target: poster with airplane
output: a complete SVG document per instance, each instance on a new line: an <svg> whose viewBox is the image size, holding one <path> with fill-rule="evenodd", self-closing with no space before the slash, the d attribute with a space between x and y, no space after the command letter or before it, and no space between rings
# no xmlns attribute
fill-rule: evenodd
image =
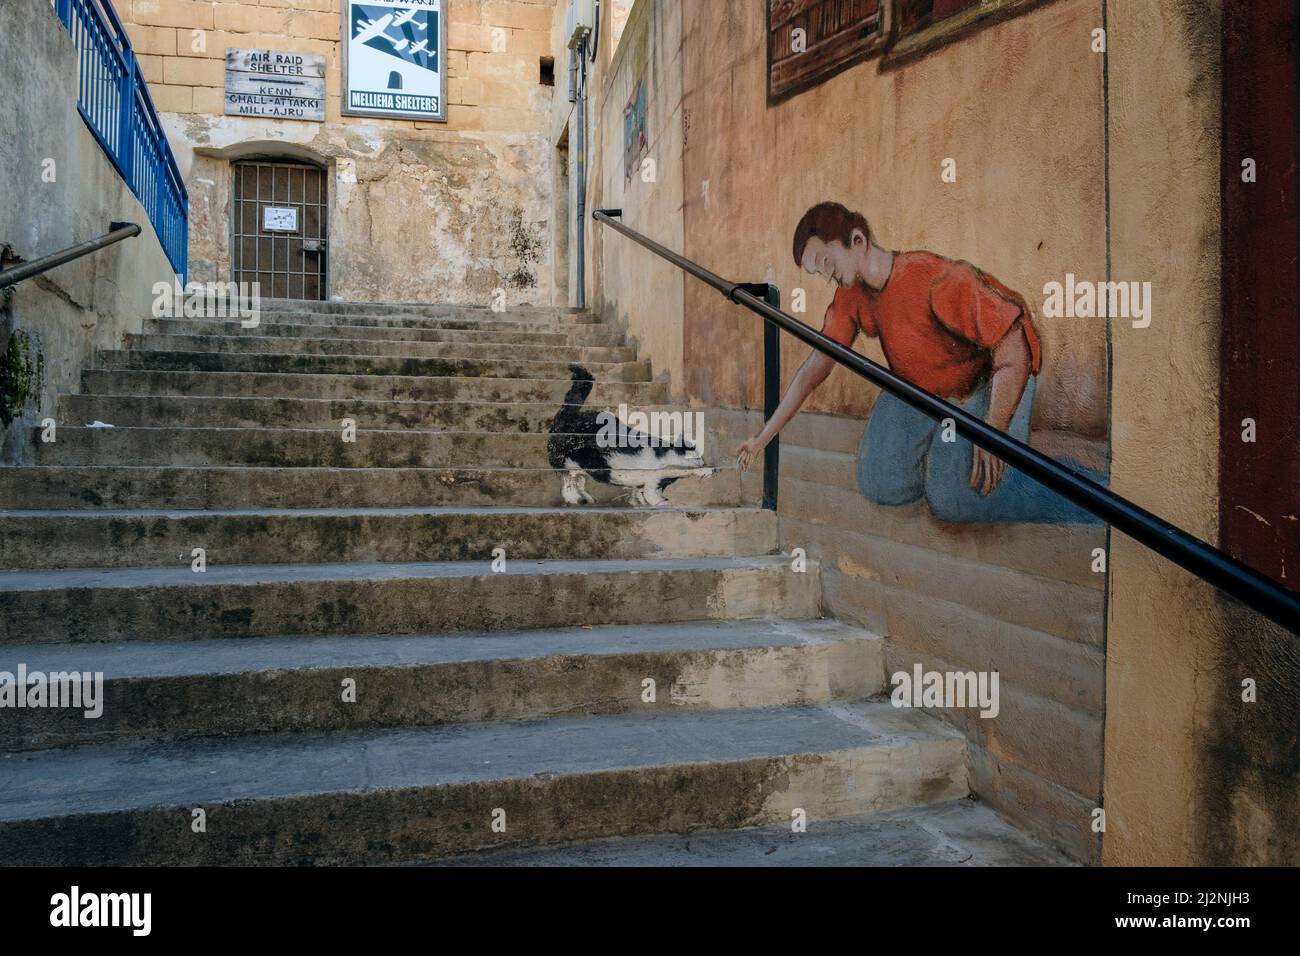
<svg viewBox="0 0 1300 956"><path fill-rule="evenodd" d="M448 0L342 0L342 43L344 54L342 114L347 115L398 118L446 122L446 11Z"/></svg>

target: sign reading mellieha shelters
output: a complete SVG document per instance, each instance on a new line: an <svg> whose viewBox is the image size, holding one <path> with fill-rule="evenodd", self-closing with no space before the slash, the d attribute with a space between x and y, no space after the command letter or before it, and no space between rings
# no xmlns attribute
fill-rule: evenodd
<svg viewBox="0 0 1300 956"><path fill-rule="evenodd" d="M225 96L225 114L324 122L325 58L322 54L290 53L266 50L227 48L226 53Z"/></svg>
<svg viewBox="0 0 1300 956"><path fill-rule="evenodd" d="M342 41L344 56L342 114L400 118L446 122L446 0L342 0Z"/></svg>

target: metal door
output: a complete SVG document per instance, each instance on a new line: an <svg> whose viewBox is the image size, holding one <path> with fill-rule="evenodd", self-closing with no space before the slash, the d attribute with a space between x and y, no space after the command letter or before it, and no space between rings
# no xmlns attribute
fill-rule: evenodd
<svg viewBox="0 0 1300 956"><path fill-rule="evenodd" d="M327 223L327 185L324 170L309 164L265 161L239 161L233 167L232 216L232 262L235 282L260 283L260 296L268 298L322 300L326 297Z"/></svg>

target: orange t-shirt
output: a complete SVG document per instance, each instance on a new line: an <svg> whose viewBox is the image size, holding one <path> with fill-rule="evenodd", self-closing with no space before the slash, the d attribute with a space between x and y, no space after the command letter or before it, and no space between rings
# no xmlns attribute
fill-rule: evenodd
<svg viewBox="0 0 1300 956"><path fill-rule="evenodd" d="M965 261L953 261L927 251L896 253L890 277L883 288L875 292L861 282L838 289L826 315L823 333L848 348L860 330L867 337L878 337L890 368L912 383L946 399L966 397L989 376L992 350L1019 321L1031 352L1031 374L1037 374L1041 365L1041 346L1024 298Z"/></svg>

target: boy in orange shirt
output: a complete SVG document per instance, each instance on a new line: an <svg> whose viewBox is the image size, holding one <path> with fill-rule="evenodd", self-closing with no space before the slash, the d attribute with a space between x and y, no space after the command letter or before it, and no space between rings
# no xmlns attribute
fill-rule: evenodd
<svg viewBox="0 0 1300 956"><path fill-rule="evenodd" d="M823 334L849 348L859 333L879 339L890 369L914 384L975 414L993 427L1027 443L1036 377L1041 368L1041 345L1024 298L967 262L953 261L927 251L892 253L874 242L866 218L837 203L822 203L807 211L794 233L793 260L809 273L824 275L839 285L825 319ZM857 479L863 496L878 504L897 505L926 499L937 518L955 523L1030 522L1099 523L1095 517L1018 472L1007 473L1005 463L963 438L943 442L941 425L888 393L882 393L874 406L859 449ZM798 371L778 408L759 434L740 446L737 459L745 468L794 415L835 366L835 360L814 350ZM1072 463L1066 463L1097 481L1100 477Z"/></svg>

